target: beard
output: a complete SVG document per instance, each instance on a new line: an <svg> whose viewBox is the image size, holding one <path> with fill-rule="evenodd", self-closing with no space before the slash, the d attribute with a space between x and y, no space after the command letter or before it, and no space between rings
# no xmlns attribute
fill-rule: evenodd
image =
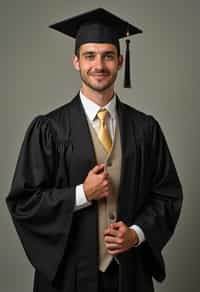
<svg viewBox="0 0 200 292"><path fill-rule="evenodd" d="M80 77L83 83L88 87L93 90L98 92L102 92L113 86L114 83L117 77L117 71L111 74L110 71L106 70L101 70L89 71L85 73L83 73L80 69ZM93 76L93 74L105 74L109 77L107 78L106 78L105 82L91 81L93 80L89 78Z"/></svg>

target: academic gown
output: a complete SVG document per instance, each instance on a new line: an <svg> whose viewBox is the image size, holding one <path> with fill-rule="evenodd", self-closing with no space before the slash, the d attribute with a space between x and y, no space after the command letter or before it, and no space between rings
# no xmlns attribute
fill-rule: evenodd
<svg viewBox="0 0 200 292"><path fill-rule="evenodd" d="M83 183L90 169L96 165L96 158L86 118L79 95L69 103L45 115L36 117L27 130L17 164L10 192L6 200L10 212L17 231L29 260L35 269L34 292L97 292L98 268L98 227L97 204L94 200L90 206L74 212L75 202L75 186ZM129 226L135 224L141 227L147 240L138 247L134 247L118 256L119 264L119 282L120 292L130 291L139 292L153 292L152 277L161 282L165 277L165 267L161 252L173 233L179 216L182 200L182 191L175 167L163 134L158 123L153 117L140 112L117 99L117 109L120 130L122 150L122 163L118 201L117 220L121 220Z"/></svg>

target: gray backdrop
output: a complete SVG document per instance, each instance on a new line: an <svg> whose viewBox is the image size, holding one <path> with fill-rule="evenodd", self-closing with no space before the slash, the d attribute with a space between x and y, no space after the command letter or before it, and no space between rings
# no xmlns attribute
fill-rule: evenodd
<svg viewBox="0 0 200 292"><path fill-rule="evenodd" d="M1 233L0 244L0 292L27 292L32 291L33 270L26 257L16 234L5 205L5 198L8 193L17 157L26 128L32 119L40 113L45 113L59 105L63 104L76 94L80 85L79 76L74 70L71 63L73 46L73 41L60 34L48 29L48 25L57 20L100 6L110 10L144 29L144 34L132 38L132 60L134 56L134 86L131 90L122 88L122 73L120 72L118 80L117 91L123 100L141 110L152 114L159 120L167 138L184 190L184 203L182 213L175 236L167 246L164 252L167 270L167 280L162 284L155 284L157 292L199 292L199 230L199 191L200 187L199 148L199 77L200 67L199 60L200 44L199 37L200 19L199 15L200 7L199 0L117 0L94 1L90 0L76 0L72 1L62 0L0 0L0 108L1 112L0 117L1 150L0 155L0 228Z"/></svg>

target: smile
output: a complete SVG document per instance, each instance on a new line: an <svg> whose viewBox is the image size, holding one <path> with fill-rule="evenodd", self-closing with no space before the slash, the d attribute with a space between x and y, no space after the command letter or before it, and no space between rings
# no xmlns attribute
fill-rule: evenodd
<svg viewBox="0 0 200 292"><path fill-rule="evenodd" d="M105 77L109 76L109 73L91 73L90 76L97 77Z"/></svg>

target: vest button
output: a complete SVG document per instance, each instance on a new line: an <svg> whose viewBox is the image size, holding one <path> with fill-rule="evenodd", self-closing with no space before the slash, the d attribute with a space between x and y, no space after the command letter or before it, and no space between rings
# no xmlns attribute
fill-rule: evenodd
<svg viewBox="0 0 200 292"><path fill-rule="evenodd" d="M112 166L112 161L109 159L107 162L107 166L110 167Z"/></svg>
<svg viewBox="0 0 200 292"><path fill-rule="evenodd" d="M115 214L114 213L110 213L109 215L109 219L112 221L116 220L115 219Z"/></svg>

